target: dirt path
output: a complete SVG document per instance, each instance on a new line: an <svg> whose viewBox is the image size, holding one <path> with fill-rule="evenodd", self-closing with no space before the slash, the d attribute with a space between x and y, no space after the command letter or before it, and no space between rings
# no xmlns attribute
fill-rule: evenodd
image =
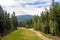
<svg viewBox="0 0 60 40"><path fill-rule="evenodd" d="M54 40L49 38L48 38L42 35L39 31L35 31L34 29L28 29L36 33L37 36L44 40Z"/></svg>

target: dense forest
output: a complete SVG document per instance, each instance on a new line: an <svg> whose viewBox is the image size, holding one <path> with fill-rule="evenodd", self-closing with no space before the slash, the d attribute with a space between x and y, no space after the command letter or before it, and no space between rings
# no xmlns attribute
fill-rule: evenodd
<svg viewBox="0 0 60 40"><path fill-rule="evenodd" d="M4 10L3 9L0 4L0 35L1 37L6 35L17 29L18 23L17 19L15 15L15 12L13 12L13 13L10 18L10 13L6 13L8 12Z"/></svg>
<svg viewBox="0 0 60 40"><path fill-rule="evenodd" d="M41 30L39 31L43 32L47 34L50 34L58 36L60 36L60 4L58 2L54 2L54 0L52 1L52 5L51 5L49 10L48 11L45 7L45 12L44 10L41 14L41 16L35 15L33 19L22 21L24 22L20 22L20 26L30 28L31 27L36 29L37 30Z"/></svg>

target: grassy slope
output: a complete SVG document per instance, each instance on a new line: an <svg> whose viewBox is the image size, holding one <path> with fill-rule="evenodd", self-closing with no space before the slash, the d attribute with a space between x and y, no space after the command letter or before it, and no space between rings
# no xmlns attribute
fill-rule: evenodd
<svg viewBox="0 0 60 40"><path fill-rule="evenodd" d="M42 40L38 37L37 37L35 33L27 29L17 29L17 30L13 32L7 36L3 37L2 40Z"/></svg>

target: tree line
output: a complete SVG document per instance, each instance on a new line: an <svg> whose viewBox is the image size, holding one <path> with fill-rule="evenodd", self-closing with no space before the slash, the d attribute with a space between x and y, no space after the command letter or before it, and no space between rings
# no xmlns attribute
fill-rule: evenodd
<svg viewBox="0 0 60 40"><path fill-rule="evenodd" d="M6 10L5 12L0 4L0 35L1 37L6 35L17 29L18 23L17 19L15 15L15 12L13 12L13 13L10 18L10 13L6 13L8 12Z"/></svg>

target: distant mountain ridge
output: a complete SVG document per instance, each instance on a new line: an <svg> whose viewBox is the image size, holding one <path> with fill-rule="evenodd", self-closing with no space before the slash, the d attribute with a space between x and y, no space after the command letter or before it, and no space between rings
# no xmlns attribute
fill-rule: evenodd
<svg viewBox="0 0 60 40"><path fill-rule="evenodd" d="M18 22L31 19L32 17L33 19L33 15L19 15L18 17L17 15Z"/></svg>

